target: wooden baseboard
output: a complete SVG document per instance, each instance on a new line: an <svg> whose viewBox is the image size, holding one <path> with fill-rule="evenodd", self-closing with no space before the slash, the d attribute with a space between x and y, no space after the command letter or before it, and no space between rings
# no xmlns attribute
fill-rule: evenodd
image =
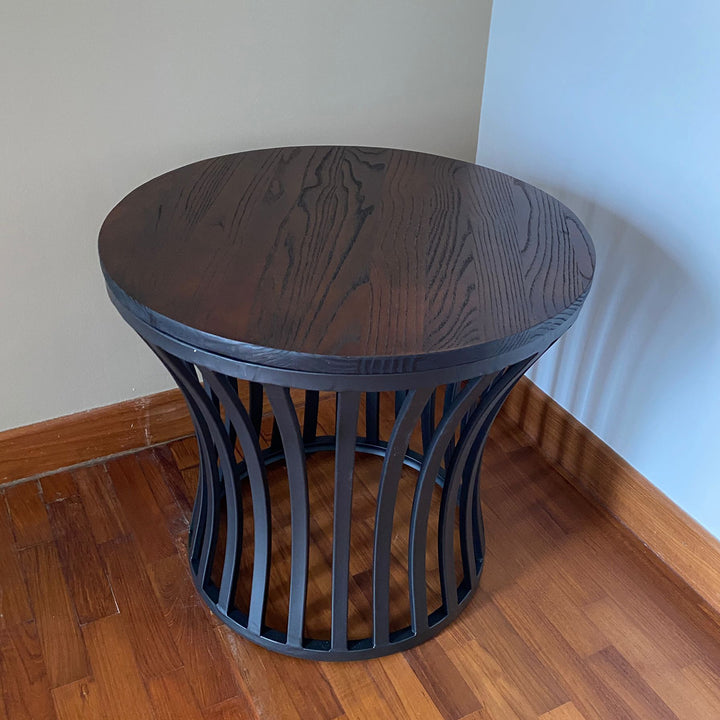
<svg viewBox="0 0 720 720"><path fill-rule="evenodd" d="M173 389L144 397L0 432L0 485L32 476L44 474L106 456L145 447L189 435L193 432L192 424L180 390Z"/></svg>
<svg viewBox="0 0 720 720"><path fill-rule="evenodd" d="M548 459L562 470L565 477L587 497L605 509L625 526L667 566L692 587L715 613L720 614L720 542L562 407L526 378L522 378L503 406L502 414L526 433Z"/></svg>
<svg viewBox="0 0 720 720"><path fill-rule="evenodd" d="M184 399L178 388L143 397L0 432L0 485L53 472L108 456L140 449L191 435L194 431ZM291 394L297 407L304 403L304 391L293 390ZM263 415L270 412L269 402L264 398ZM240 395L244 402L248 401L246 386ZM334 394L323 392L320 399L329 398Z"/></svg>

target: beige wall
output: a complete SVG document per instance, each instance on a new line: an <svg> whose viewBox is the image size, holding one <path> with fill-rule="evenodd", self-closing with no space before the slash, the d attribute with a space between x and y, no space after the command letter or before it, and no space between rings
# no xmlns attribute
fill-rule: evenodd
<svg viewBox="0 0 720 720"><path fill-rule="evenodd" d="M137 1L30 3L6 3L0 13L0 326L2 337L0 360L0 430L170 388L169 376L120 319L106 298L96 255L96 236L103 217L125 193L151 176L196 159L253 147L321 143L373 144L422 150L473 160L475 153L491 0L393 0L277 2L141 2Z"/></svg>

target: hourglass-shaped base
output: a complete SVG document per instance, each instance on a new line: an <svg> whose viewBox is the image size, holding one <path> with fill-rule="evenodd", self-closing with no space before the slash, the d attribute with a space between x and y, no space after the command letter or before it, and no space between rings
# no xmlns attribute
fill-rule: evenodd
<svg viewBox="0 0 720 720"><path fill-rule="evenodd" d="M334 434L321 434L318 422L320 392L245 381L181 359L156 346L151 346L172 374L184 394L194 422L201 458L199 482L189 537L189 557L195 585L213 612L242 636L280 653L321 660L346 660L376 657L403 650L426 640L451 622L470 599L482 572L485 546L479 487L481 459L489 428L508 393L535 357L490 374L442 386L394 391L394 423L380 416L380 393L343 390L334 395ZM306 633L310 537L309 484L330 479L309 477L307 456L322 451L334 453L334 491L332 498L331 612L324 637L311 637ZM356 452L383 458L377 489L371 567L366 568L371 579L372 633L354 640L348 626L353 484ZM290 517L289 569L286 621L283 627L271 627L266 620L273 558L272 547L273 506L268 475L275 464L284 465ZM393 629L391 619L391 548L398 490L404 465L416 471L405 563L405 590L409 604L409 625ZM439 517L435 517L440 603L429 608L426 559L434 489L440 485ZM249 598L239 600L238 574L248 572ZM262 446L260 425L272 415L272 438ZM421 438L422 453L410 448L413 432ZM364 416L363 433L358 433L358 420Z"/></svg>

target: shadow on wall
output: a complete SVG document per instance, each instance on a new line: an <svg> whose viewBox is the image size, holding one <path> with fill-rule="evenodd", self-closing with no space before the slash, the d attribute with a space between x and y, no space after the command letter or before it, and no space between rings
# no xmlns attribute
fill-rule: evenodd
<svg viewBox="0 0 720 720"><path fill-rule="evenodd" d="M563 190L548 188L550 192L570 207L585 224L596 245L597 263L593 289L576 325L529 373L530 378L619 453L633 462L644 449L656 451L660 443L671 440L676 431L675 424L692 416L692 409L711 361L712 331L719 323L717 308L707 291L677 259L669 255L659 244L621 217L593 202Z"/></svg>

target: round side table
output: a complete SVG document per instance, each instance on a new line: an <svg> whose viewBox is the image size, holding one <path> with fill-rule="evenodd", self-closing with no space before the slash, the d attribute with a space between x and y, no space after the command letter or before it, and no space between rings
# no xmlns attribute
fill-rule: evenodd
<svg viewBox="0 0 720 720"><path fill-rule="evenodd" d="M197 589L211 609L234 630L258 644L286 654L324 660L364 659L404 650L436 634L459 614L478 585L485 553L479 482L482 453L491 423L517 379L573 324L591 286L595 259L591 240L575 214L549 195L512 177L466 162L409 151L351 147L291 147L240 153L198 162L163 175L134 190L111 211L100 232L99 252L108 292L118 311L160 358L184 394L195 427L200 455L199 483L189 534L189 563ZM312 636L307 632L312 520L308 489L330 478L312 476L311 454L334 452L334 484L331 490L332 535L328 627ZM355 638L348 622L353 491L360 454L380 456L367 570L371 633ZM273 483L284 483L289 499L289 549L282 561L289 570L285 619L279 627L268 621L268 603L277 603L269 580L279 559L273 549ZM401 475L413 474L401 594L409 606L408 620L401 628L392 624L391 551ZM430 602L427 555L437 546L437 602ZM317 410L331 404L334 427L322 429ZM263 424L270 416L273 431L263 440ZM250 589L239 598L239 575ZM391 411L379 412L389 393Z"/></svg>

